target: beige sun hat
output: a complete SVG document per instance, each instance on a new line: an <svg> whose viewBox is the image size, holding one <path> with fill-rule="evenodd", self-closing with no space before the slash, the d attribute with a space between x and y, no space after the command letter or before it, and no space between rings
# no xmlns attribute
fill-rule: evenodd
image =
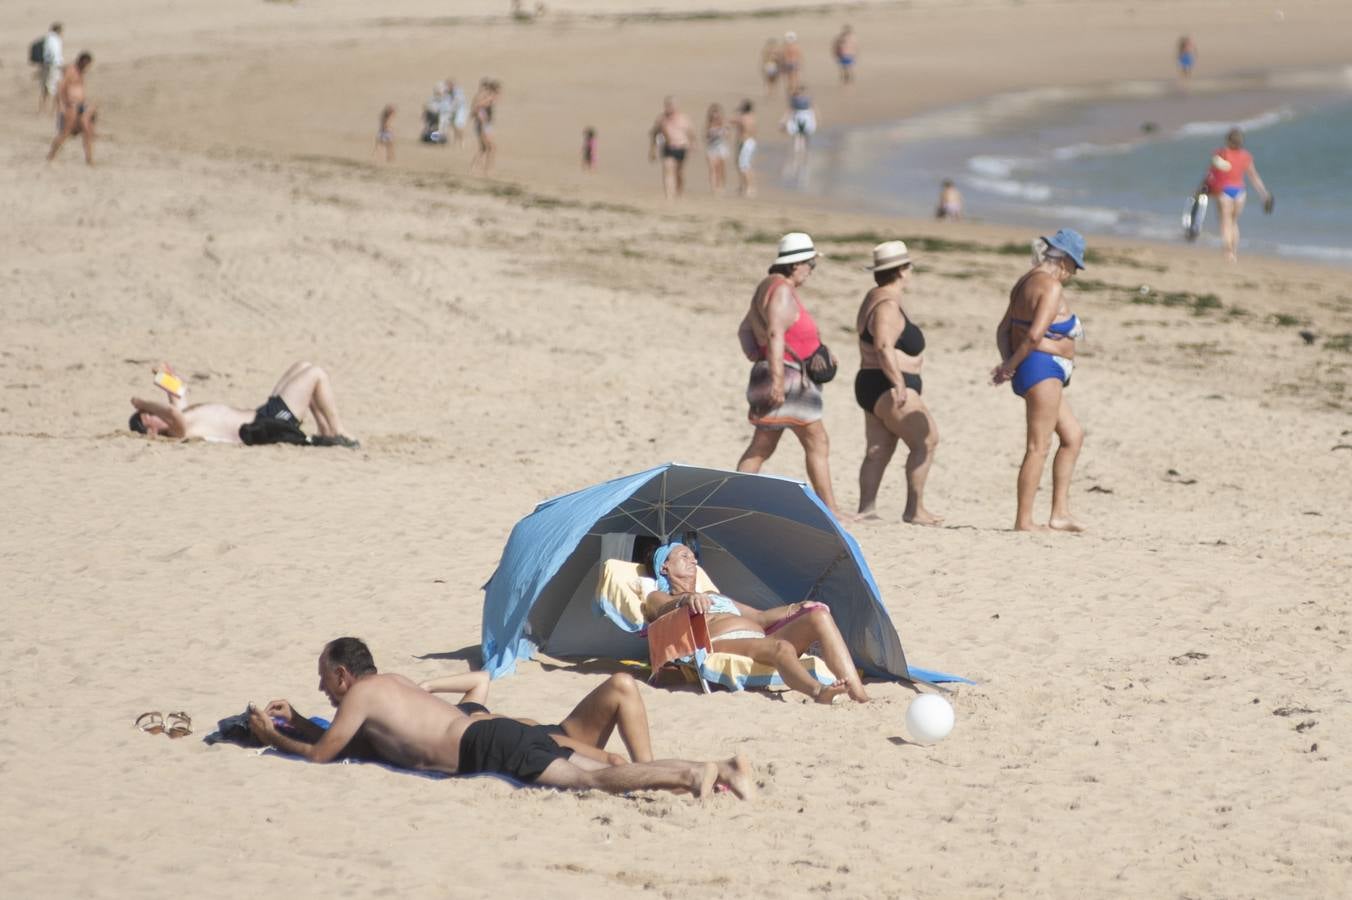
<svg viewBox="0 0 1352 900"><path fill-rule="evenodd" d="M775 265L799 263L814 259L818 255L812 240L808 233L786 233L779 241Z"/></svg>
<svg viewBox="0 0 1352 900"><path fill-rule="evenodd" d="M873 265L864 267L869 271L880 271L912 264L906 244L899 240L882 242L873 248Z"/></svg>

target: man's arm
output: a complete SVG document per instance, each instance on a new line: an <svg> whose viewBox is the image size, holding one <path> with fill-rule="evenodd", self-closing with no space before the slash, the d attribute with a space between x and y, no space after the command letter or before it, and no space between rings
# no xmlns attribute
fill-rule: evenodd
<svg viewBox="0 0 1352 900"><path fill-rule="evenodd" d="M316 743L326 730L295 711L289 702L285 700L270 701L265 709L265 714L271 718L275 719L279 718L287 722L288 727L300 734L302 739L310 743Z"/></svg>
<svg viewBox="0 0 1352 900"><path fill-rule="evenodd" d="M138 411L149 413L159 417L171 426L168 433L170 437L185 437L187 432L186 420L178 409L166 404L134 397L130 401Z"/></svg>
<svg viewBox="0 0 1352 900"><path fill-rule="evenodd" d="M355 736L367 717L365 694L358 685L354 685L338 708L337 716L330 727L313 744L294 739L280 733L267 712L256 707L251 709L250 726L255 736L263 743L311 762L328 763L335 759Z"/></svg>

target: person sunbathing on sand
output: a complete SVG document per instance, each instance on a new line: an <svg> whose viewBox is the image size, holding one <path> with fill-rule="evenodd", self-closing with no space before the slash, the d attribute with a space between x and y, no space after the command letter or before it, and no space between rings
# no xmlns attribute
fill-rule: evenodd
<svg viewBox="0 0 1352 900"><path fill-rule="evenodd" d="M696 592L697 563L694 552L682 543L673 543L655 549L649 564L656 579L643 579L642 595L645 618L651 622L674 610L683 607L708 617L706 623L714 651L739 654L775 668L789 687L828 705L842 692L861 703L869 700L848 650L826 604L814 602L796 603L761 611L721 595ZM840 680L829 686L816 681L798 658L814 643L819 643L825 663Z"/></svg>
<svg viewBox="0 0 1352 900"><path fill-rule="evenodd" d="M647 713L635 679L627 673L616 673L592 691L558 724L544 726L556 744L609 765L621 765L631 761L641 763L653 761ZM461 700L454 706L469 715L492 715L486 705L490 680L486 671L474 671L420 682L419 687L431 693L462 693ZM604 748L616 730L629 753L629 757L607 752ZM536 720L513 717L528 726L540 725Z"/></svg>
<svg viewBox="0 0 1352 900"><path fill-rule="evenodd" d="M129 428L138 433L184 439L198 438L213 442L242 443L241 428L268 419L298 425L303 421L307 410L313 415L321 436L317 442L355 448L360 444L348 435L340 422L329 377L325 370L308 362L296 362L283 373L264 404L253 410L234 407L220 403L203 403L186 405L186 389L172 390L166 387L167 402L163 403L134 397L130 400L136 411L130 417ZM160 370L172 375L172 371L166 363Z"/></svg>
<svg viewBox="0 0 1352 900"><path fill-rule="evenodd" d="M472 715L439 699L400 674L379 674L368 647L357 638L341 637L326 644L318 659L319 689L338 710L330 727L325 731L297 714L287 700L272 700L264 708L250 707L250 730L263 743L316 763L333 762L354 738L361 737L382 760L401 767L457 774L496 773L530 784L581 790L594 789L616 794L639 790L687 791L702 800L723 784L743 800L754 794L754 772L748 759L740 755L717 763L672 759L611 765L556 742L554 735L546 727L476 711ZM274 718L280 719L310 742L280 733Z"/></svg>

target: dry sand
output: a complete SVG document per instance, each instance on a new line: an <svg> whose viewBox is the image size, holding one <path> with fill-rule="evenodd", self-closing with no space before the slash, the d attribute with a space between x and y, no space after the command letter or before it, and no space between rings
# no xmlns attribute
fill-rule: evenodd
<svg viewBox="0 0 1352 900"><path fill-rule="evenodd" d="M650 199L657 177L642 164L643 131L669 81L712 95L734 63L701 55L789 26L820 44L844 15L633 23L586 19L512 27L498 20L417 27L447 12L428 0L383 3L379 28L365 4L74 3L62 10L71 40L100 54L90 92L107 110L100 168L86 170L73 146L49 169L39 163L49 124L32 116L30 83L16 62L0 68L10 127L1 141L5 279L0 310L0 496L3 500L0 756L0 892L8 896L527 895L1158 896L1340 896L1352 871L1347 652L1352 445L1346 388L1352 293L1347 271L1096 242L1104 257L1072 294L1089 330L1070 397L1090 432L1072 498L1093 531L1078 537L1010 534L1023 405L987 383L993 324L1025 259L993 249L1029 235L699 200L669 210ZM541 498L668 460L731 467L747 438L735 325L781 229L811 229L828 256L803 293L844 363L826 398L837 494L853 504L863 429L848 389L858 362L850 333L872 232L912 239L921 268L908 308L927 333L926 393L943 435L928 494L946 529L904 527L900 459L884 481L881 521L855 526L911 660L977 679L956 693L957 730L933 749L903 743L907 688L875 684L875 704L819 709L792 697L645 690L660 753L701 757L744 751L758 762L765 788L755 803L512 791L484 781L438 783L369 767L309 767L196 740L248 701L288 696L306 714L324 713L313 660L329 636L363 635L383 668L419 677L466 669L477 652L482 585L513 523ZM1216 67L1334 60L1350 13L1343 3L1289 3L1284 39L1260 42L1270 3L1075 4L1080 36L1052 68L1000 39L1073 8L1035 4L851 10L870 66L929 66L923 93L859 86L860 120L1051 78L1134 77L1188 28ZM196 397L257 404L286 363L304 357L328 366L361 452L153 443L125 432L127 401L163 357L191 375ZM401 165L381 170L363 163L381 102L404 97L403 135L433 79L488 70L505 79L503 182L464 177L466 155L401 145ZM596 670L545 661L493 685L494 708L551 720L600 680ZM571 105L602 118L604 176L587 185L576 179ZM199 734L182 742L137 734L130 722L146 709L190 711ZM39 32L48 14L30 2L0 12L8 33ZM884 61L887 27L928 36ZM802 456L786 443L769 470L802 477ZM577 2L555 12L622 11L626 3ZM491 16L507 4L471 2L456 15ZM603 47L616 49L603 73L584 63ZM206 113L188 115L196 89L211 90Z"/></svg>

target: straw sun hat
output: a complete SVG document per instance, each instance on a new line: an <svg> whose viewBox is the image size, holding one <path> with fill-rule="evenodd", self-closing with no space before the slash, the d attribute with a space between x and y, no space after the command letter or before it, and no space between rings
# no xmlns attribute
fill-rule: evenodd
<svg viewBox="0 0 1352 900"><path fill-rule="evenodd" d="M780 239L774 265L792 264L804 262L815 259L818 255L812 240L808 233L787 233Z"/></svg>
<svg viewBox="0 0 1352 900"><path fill-rule="evenodd" d="M885 242L877 245L873 249L873 265L864 267L869 271L880 271L908 265L912 263L906 244L899 240Z"/></svg>

